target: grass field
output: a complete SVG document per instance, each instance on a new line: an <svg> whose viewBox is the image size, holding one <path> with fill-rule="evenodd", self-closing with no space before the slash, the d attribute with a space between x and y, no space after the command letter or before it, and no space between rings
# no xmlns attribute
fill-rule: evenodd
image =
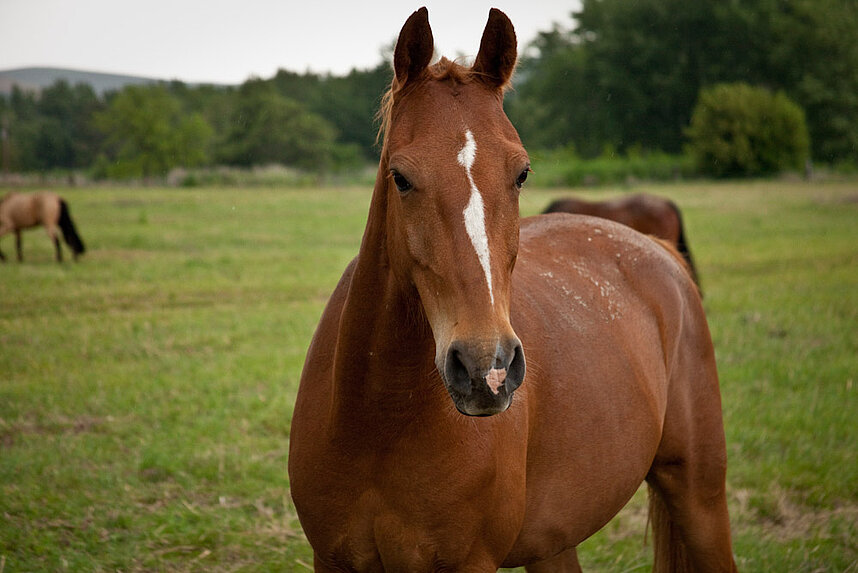
<svg viewBox="0 0 858 573"><path fill-rule="evenodd" d="M64 190L89 251L79 264L54 264L51 246L41 230L25 234L25 263L0 265L0 571L298 571L311 569L312 556L291 506L286 468L291 412L306 348L327 296L360 242L370 189L286 190L116 188ZM729 460L728 484L737 562L742 571L858 572L858 182L830 183L763 182L674 185L636 188L673 197L683 209L688 237L702 277L721 376ZM647 571L652 549L644 544L645 497L640 491L627 508L579 550L584 571ZM532 214L565 192L527 189L522 197L522 214ZM0 245L8 257L14 253L14 239L5 236ZM624 190L586 191L590 197Z"/></svg>

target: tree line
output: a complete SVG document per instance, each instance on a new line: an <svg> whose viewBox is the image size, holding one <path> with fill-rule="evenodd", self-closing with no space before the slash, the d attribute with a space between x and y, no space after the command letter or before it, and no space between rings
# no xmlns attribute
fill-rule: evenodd
<svg viewBox="0 0 858 573"><path fill-rule="evenodd" d="M355 71L343 77L297 74L282 70L270 79L251 79L236 87L192 86L176 81L151 85L130 85L99 98L86 83L72 86L61 80L37 94L14 88L9 98L0 98L0 115L9 141L5 161L11 171L31 171L89 169L97 177L124 178L161 176L173 168L221 165L244 167L276 163L315 172L353 168L375 159L374 112L390 78L387 64L379 64L375 69Z"/></svg>
<svg viewBox="0 0 858 573"><path fill-rule="evenodd" d="M520 82L510 102L510 113L528 146L544 148L573 145L582 156L598 156L607 147L622 151L637 148L679 153L687 141L686 132L702 90L721 84L741 83L783 94L799 105L806 117L813 160L826 162L855 161L858 154L858 3L844 0L694 0L583 0L574 28L567 31L557 28L541 33L519 67Z"/></svg>
<svg viewBox="0 0 858 573"><path fill-rule="evenodd" d="M583 0L581 10L571 15L570 26L544 31L526 50L505 105L526 146L532 150L568 150L571 157L590 158L610 154L653 152L676 154L696 152L701 163L724 166L726 159L711 155L725 146L764 146L768 158L737 158L733 172L754 172L746 165L783 166L771 156L779 149L791 149L787 163L797 164L802 154L822 163L858 162L858 3L841 0L748 0L740 3L717 0ZM178 82L129 87L100 97L88 86L59 82L37 94L16 90L0 101L0 118L4 133L3 168L14 171L89 170L94 176L115 178L161 176L174 167L225 165L244 167L276 163L314 172L356 169L377 159L375 112L392 76L386 60L374 68L337 76L280 71L270 79L253 78L236 87L191 86Z"/></svg>

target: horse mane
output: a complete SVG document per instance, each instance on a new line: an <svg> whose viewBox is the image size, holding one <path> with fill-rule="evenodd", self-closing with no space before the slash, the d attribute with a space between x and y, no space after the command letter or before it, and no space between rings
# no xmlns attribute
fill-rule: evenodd
<svg viewBox="0 0 858 573"><path fill-rule="evenodd" d="M382 97L380 106L375 119L380 123L376 138L376 143L384 142L391 123L394 103L397 99L416 87L430 81L439 81L464 85L483 78L483 74L452 60L443 57L433 65L428 66L416 81L407 82L403 85L394 75L390 87ZM507 82L501 89L501 94L507 90L511 82Z"/></svg>

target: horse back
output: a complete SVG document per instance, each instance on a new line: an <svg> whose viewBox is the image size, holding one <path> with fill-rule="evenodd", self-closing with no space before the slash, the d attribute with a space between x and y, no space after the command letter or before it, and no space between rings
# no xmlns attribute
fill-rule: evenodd
<svg viewBox="0 0 858 573"><path fill-rule="evenodd" d="M621 223L645 234L653 235L678 244L681 234L681 221L678 209L674 203L668 199L644 193L629 195L603 201L588 201L571 197L555 200L545 209L544 214L562 212L600 217Z"/></svg>
<svg viewBox="0 0 858 573"><path fill-rule="evenodd" d="M60 199L58 195L52 192L38 192L33 194L9 193L0 204L0 216L6 224L15 229L26 229L40 225L53 226L57 224L60 214Z"/></svg>

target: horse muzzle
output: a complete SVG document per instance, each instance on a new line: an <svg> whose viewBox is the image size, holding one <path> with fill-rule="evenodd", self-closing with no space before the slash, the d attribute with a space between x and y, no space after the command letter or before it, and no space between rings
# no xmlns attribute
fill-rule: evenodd
<svg viewBox="0 0 858 573"><path fill-rule="evenodd" d="M457 339L451 343L443 357L443 363L437 365L449 393L457 409L463 414L471 416L489 416L503 412L511 405L514 391L522 384L526 370L524 354L520 341L514 336L496 343L472 342Z"/></svg>

